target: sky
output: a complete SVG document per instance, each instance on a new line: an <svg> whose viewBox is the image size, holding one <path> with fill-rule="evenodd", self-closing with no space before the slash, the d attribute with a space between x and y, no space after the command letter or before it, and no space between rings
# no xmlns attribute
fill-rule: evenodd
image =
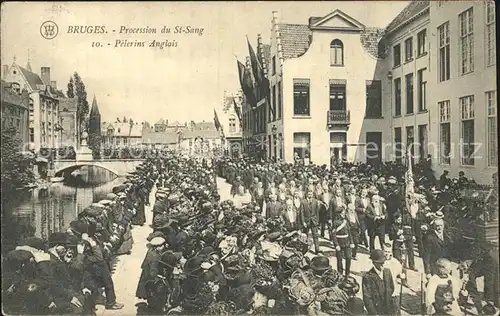
<svg viewBox="0 0 500 316"><path fill-rule="evenodd" d="M171 120L190 121L213 120L213 108L221 109L225 90L232 94L239 89L239 84L235 56L243 62L248 54L246 35L255 48L258 34L262 34L263 42L269 43L271 29L272 11L278 11L279 23L307 24L310 16L325 16L337 8L368 26L385 27L407 5L409 1L388 1L300 2L263 2L121 2L84 3L80 2L2 2L1 19L1 65L13 63L14 58L19 65L25 66L29 58L33 71L39 74L42 66L51 67L51 80L57 81L57 88L66 92L70 76L77 70L85 84L89 103L95 94L103 121L113 120L117 117L131 117L136 121L148 121L153 123L162 118ZM117 40L144 41L148 44L152 39L176 41L178 46L163 49L146 47L114 47ZM109 32L102 34L68 34L69 26L102 26ZM42 23L48 19L58 24L59 32L55 38L49 40L42 37L40 31ZM191 34L159 34L164 25L173 31L176 26L198 28L203 28L203 35ZM157 34L118 34L122 26L129 28L157 28ZM92 42L100 42L103 47L92 47Z"/></svg>

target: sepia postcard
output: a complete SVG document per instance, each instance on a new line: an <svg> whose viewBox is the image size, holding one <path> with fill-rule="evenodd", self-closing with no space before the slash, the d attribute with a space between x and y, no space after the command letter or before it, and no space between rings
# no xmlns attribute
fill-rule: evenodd
<svg viewBox="0 0 500 316"><path fill-rule="evenodd" d="M500 315L498 232L498 149L496 1L411 1L240 1L36 2L6 1L1 3L1 212L2 314L11 315L490 315Z"/></svg>

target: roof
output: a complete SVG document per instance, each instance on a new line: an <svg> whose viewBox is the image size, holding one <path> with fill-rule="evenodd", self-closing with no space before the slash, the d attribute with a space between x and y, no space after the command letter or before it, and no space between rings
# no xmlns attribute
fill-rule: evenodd
<svg viewBox="0 0 500 316"><path fill-rule="evenodd" d="M211 139L216 139L221 137L221 133L215 129L211 130L194 130L190 131L190 130L183 131L182 136L183 139L188 139L192 138L193 139L199 137Z"/></svg>
<svg viewBox="0 0 500 316"><path fill-rule="evenodd" d="M28 83L32 90L36 90L38 85L44 85L44 84L39 75L28 70L18 65L18 66L21 71L23 75L26 79Z"/></svg>
<svg viewBox="0 0 500 316"><path fill-rule="evenodd" d="M307 25L295 24L283 24L276 24L280 35L280 39L282 46L282 51L284 59L296 58L304 54L308 49L310 45L310 36L312 36L312 32Z"/></svg>
<svg viewBox="0 0 500 316"><path fill-rule="evenodd" d="M77 100L79 100L75 97L73 98L65 98L59 99L59 108L61 109L60 111L72 112L76 112L77 110Z"/></svg>
<svg viewBox="0 0 500 316"><path fill-rule="evenodd" d="M323 17L309 17L309 28L313 30L316 29L323 29L354 30L361 30L365 28L365 25L338 9L336 9L327 15ZM336 23L330 24L329 21L335 21ZM340 24L337 23L341 22Z"/></svg>
<svg viewBox="0 0 500 316"><path fill-rule="evenodd" d="M167 126L172 127L184 126L184 124L179 122L180 121L176 121L171 123L169 122Z"/></svg>
<svg viewBox="0 0 500 316"><path fill-rule="evenodd" d="M19 106L26 108L28 107L27 101L28 102L29 98L28 94L21 95L12 90L12 84L1 80L1 102Z"/></svg>
<svg viewBox="0 0 500 316"><path fill-rule="evenodd" d="M209 130L216 130L215 123L213 122L202 122L198 123L194 123L194 129L196 130L200 130L204 131Z"/></svg>
<svg viewBox="0 0 500 316"><path fill-rule="evenodd" d="M161 132L145 131L142 135L142 141L140 141L144 144L176 144L178 141L178 136L176 132Z"/></svg>
<svg viewBox="0 0 500 316"><path fill-rule="evenodd" d="M386 45L385 32L383 28L373 27L367 27L361 32L360 37L361 43L363 47L372 57L384 59L388 56L388 45Z"/></svg>
<svg viewBox="0 0 500 316"><path fill-rule="evenodd" d="M142 124L135 124L135 122L132 126L127 122L113 122L115 123L111 123L107 124L105 131L109 130L110 128L113 129L113 136L122 137L141 137L142 133ZM104 130L103 127L102 130Z"/></svg>
<svg viewBox="0 0 500 316"><path fill-rule="evenodd" d="M90 114L90 116L97 116L95 115L99 116L100 114L97 103L95 96L94 97L92 103Z"/></svg>
<svg viewBox="0 0 500 316"><path fill-rule="evenodd" d="M418 16L418 14L424 10L429 8L429 1L418 1L414 0L409 3L389 24L386 28L386 32L389 33L393 32L401 27L408 24L412 22L414 18Z"/></svg>

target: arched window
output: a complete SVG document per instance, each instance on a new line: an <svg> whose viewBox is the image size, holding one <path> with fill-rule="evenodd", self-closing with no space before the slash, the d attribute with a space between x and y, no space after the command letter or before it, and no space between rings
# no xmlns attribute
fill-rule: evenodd
<svg viewBox="0 0 500 316"><path fill-rule="evenodd" d="M343 44L340 40L336 39L331 42L330 47L330 57L331 65L339 66L343 66L344 63Z"/></svg>

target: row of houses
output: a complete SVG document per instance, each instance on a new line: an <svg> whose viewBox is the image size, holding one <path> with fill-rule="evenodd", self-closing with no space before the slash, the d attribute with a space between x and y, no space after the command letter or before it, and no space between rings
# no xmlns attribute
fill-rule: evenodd
<svg viewBox="0 0 500 316"><path fill-rule="evenodd" d="M212 152L216 148L220 148L223 144L223 133L217 130L213 122L200 122L196 123L192 121L190 123L170 122L164 119L160 119L159 121L152 125L147 122L133 122L133 120L126 121L104 122L101 125L101 134L103 147L111 147L116 148L144 146L156 148L166 148L177 149L190 154Z"/></svg>
<svg viewBox="0 0 500 316"><path fill-rule="evenodd" d="M77 98L67 98L63 92L57 88L57 83L51 79L51 67L41 67L39 75L33 71L28 60L26 67L22 67L14 60L12 64L2 66L2 123L4 127L16 129L23 146L22 151L33 151L37 152L42 148L60 148L66 146L78 148L80 144L79 124L77 118ZM100 115L95 95L91 105L90 116L100 121Z"/></svg>
<svg viewBox="0 0 500 316"><path fill-rule="evenodd" d="M487 183L498 167L495 22L495 5L493 1L471 2L427 1L413 1L385 28L369 27L338 9L321 17L310 17L307 24L280 23L277 11L273 13L270 46L263 44L259 34L257 44L257 56L264 68L269 81L270 97L257 103L257 108L245 101L243 107L242 134L244 149L249 154L261 153L271 159L289 161L308 158L314 163L331 165L341 161L377 163L384 161L401 160L407 147L418 160L431 155L434 169L439 173L448 169L453 175L463 170L466 175Z"/></svg>

